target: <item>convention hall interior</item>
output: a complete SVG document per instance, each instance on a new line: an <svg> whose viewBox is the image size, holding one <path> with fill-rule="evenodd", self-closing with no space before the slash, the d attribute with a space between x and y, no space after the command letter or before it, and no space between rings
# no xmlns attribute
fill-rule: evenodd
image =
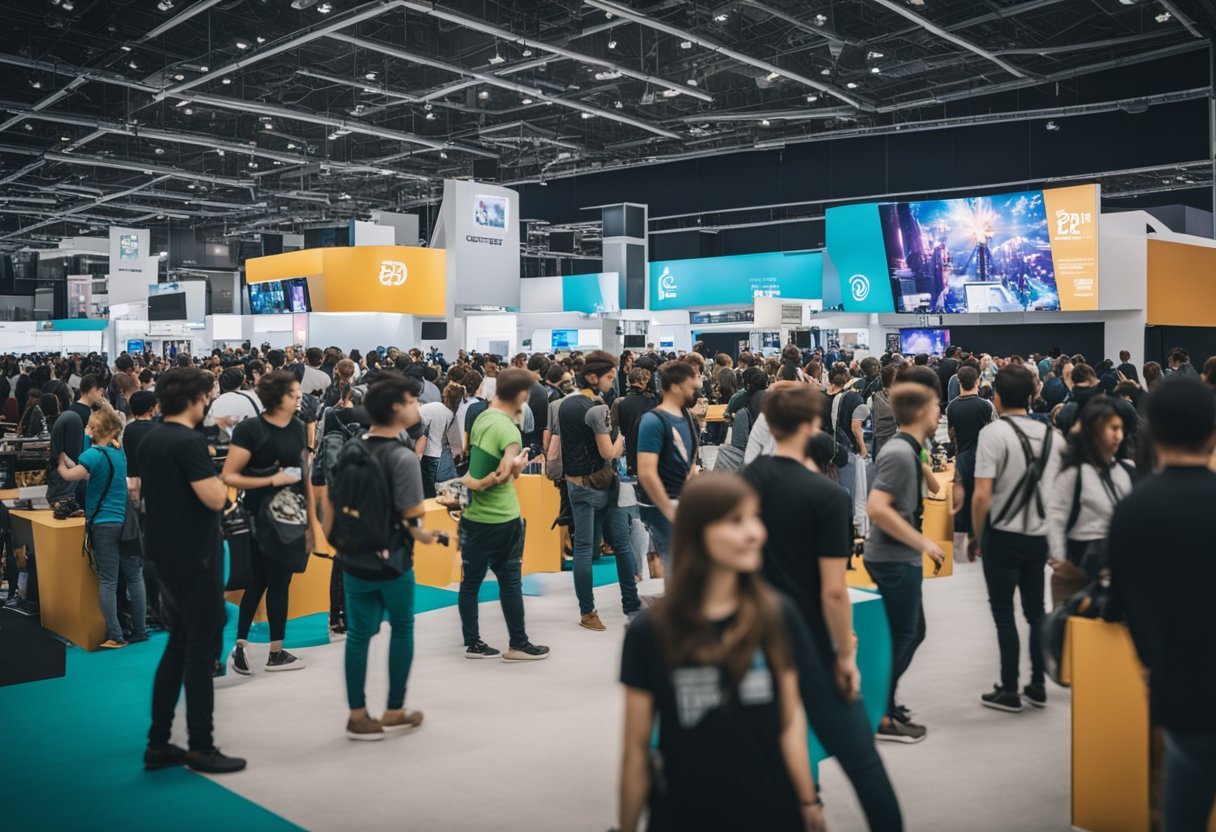
<svg viewBox="0 0 1216 832"><path fill-rule="evenodd" d="M1216 0L0 0L0 476L0 797L6 830L600 831L1216 832L1216 549L1210 523L1216 488Z"/></svg>

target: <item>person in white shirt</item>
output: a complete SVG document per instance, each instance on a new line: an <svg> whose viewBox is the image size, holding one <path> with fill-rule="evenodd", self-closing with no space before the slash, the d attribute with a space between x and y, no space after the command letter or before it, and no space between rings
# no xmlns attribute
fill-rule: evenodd
<svg viewBox="0 0 1216 832"><path fill-rule="evenodd" d="M998 639L1001 679L992 692L981 695L981 705L1013 713L1023 710L1018 688L1020 641L1014 615L1014 592L1020 592L1022 609L1030 628L1031 681L1023 693L1034 707L1046 706L1045 671L1038 624L1045 614L1044 595L1047 558L1047 508L1052 496L1051 485L1059 477L1063 439L1054 428L1029 415L1028 409L1038 387L1038 375L1023 365L1008 365L994 379L994 401L1001 418L981 429L977 446L972 513L973 534L980 545L983 569Z"/></svg>
<svg viewBox="0 0 1216 832"><path fill-rule="evenodd" d="M444 392L444 400L421 405L419 411L427 433L418 439L415 448L421 463L424 495L428 499L436 496L436 476L444 450L447 446L447 436L463 397L463 388L457 385L450 385Z"/></svg>
<svg viewBox="0 0 1216 832"><path fill-rule="evenodd" d="M1080 413L1079 429L1070 434L1061 472L1055 480L1048 508L1047 529L1049 564L1053 570L1051 585L1054 606L1058 606L1097 577L1102 565L1111 520L1116 505L1131 493L1134 483L1134 469L1128 462L1115 459L1123 438L1123 419L1106 397L1099 396L1090 401Z"/></svg>
<svg viewBox="0 0 1216 832"><path fill-rule="evenodd" d="M305 352L305 363L301 380L301 392L320 397L330 385L333 380L320 368L324 358L324 353L320 348L312 347Z"/></svg>
<svg viewBox="0 0 1216 832"><path fill-rule="evenodd" d="M263 409L258 397L251 392L241 389L245 379L244 372L238 367L230 367L221 374L219 381L220 394L211 404L204 421L204 426L208 427L219 426L222 441L225 445L231 439L232 429L242 420L260 415Z"/></svg>

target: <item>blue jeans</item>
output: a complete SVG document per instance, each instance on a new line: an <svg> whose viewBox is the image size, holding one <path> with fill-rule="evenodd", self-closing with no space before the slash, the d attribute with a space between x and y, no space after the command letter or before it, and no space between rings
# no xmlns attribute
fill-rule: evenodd
<svg viewBox="0 0 1216 832"><path fill-rule="evenodd" d="M462 518L459 529L459 539L463 570L458 601L464 644L470 646L480 641L478 592L488 570L493 570L498 581L501 607L508 627L511 648L520 648L529 643L525 627L521 583L521 569L526 530L522 519L493 524L481 523Z"/></svg>
<svg viewBox="0 0 1216 832"><path fill-rule="evenodd" d="M412 568L399 577L381 581L366 580L347 573L344 578L348 627L345 651L345 674L349 708L355 710L366 706L365 690L368 649L370 640L379 630L386 615L391 627L388 655L389 682L387 708L393 710L403 708L407 683L414 652L414 612L415 578Z"/></svg>
<svg viewBox="0 0 1216 832"><path fill-rule="evenodd" d="M581 613L585 615L596 610L594 598L592 561L595 547L602 535L614 550L624 612L631 616L641 608L635 581L634 562L630 541L627 512L617 505L619 488L599 490L584 487L566 480L574 522L573 549L573 570L575 589Z"/></svg>
<svg viewBox="0 0 1216 832"><path fill-rule="evenodd" d="M440 457L422 456L420 460L424 494L424 498L434 498L436 495L436 477L441 459Z"/></svg>
<svg viewBox="0 0 1216 832"><path fill-rule="evenodd" d="M887 715L892 715L896 706L896 690L899 679L909 667L916 650L925 637L922 602L923 568L921 564L889 563L866 560L865 567L876 584L883 601L892 635L892 655L893 669Z"/></svg>
<svg viewBox="0 0 1216 832"><path fill-rule="evenodd" d="M457 478L458 476L453 457L452 452L449 448L444 448L441 455L436 473L436 482L445 482Z"/></svg>
<svg viewBox="0 0 1216 832"><path fill-rule="evenodd" d="M1165 753L1162 809L1163 815L1163 832L1205 832L1209 827L1209 819L1213 811L1213 802L1216 798L1216 733L1186 733L1164 729Z"/></svg>
<svg viewBox="0 0 1216 832"><path fill-rule="evenodd" d="M106 625L106 638L120 643L125 639L117 614L117 586L120 570L125 582L130 599L133 624L132 637L139 638L146 636L146 596L143 578L142 558L137 556L123 556L120 552L123 523L118 523L94 524L92 531L99 587L99 601L102 615Z"/></svg>
<svg viewBox="0 0 1216 832"><path fill-rule="evenodd" d="M639 504L639 511L640 517L650 533L654 549L660 555L665 574L670 570L670 549L672 534L672 524L657 507Z"/></svg>

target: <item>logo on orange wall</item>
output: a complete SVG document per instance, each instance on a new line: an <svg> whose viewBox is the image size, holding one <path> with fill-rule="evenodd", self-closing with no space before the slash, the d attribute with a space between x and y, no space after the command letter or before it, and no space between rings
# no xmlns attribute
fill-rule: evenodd
<svg viewBox="0 0 1216 832"><path fill-rule="evenodd" d="M385 286L394 287L403 285L408 280L408 270L406 264L399 261L385 260L380 262L378 279L381 284Z"/></svg>

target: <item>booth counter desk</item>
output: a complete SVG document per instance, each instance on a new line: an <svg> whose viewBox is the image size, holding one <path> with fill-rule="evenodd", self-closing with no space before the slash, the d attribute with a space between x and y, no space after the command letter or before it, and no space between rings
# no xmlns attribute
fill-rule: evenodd
<svg viewBox="0 0 1216 832"><path fill-rule="evenodd" d="M1144 673L1125 625L1075 617L1068 620L1067 651L1063 664L1072 688L1072 827L1090 832L1147 832L1160 826L1154 816L1159 800L1159 745L1154 742ZM1208 832L1216 832L1216 813L1208 823Z"/></svg>
<svg viewBox="0 0 1216 832"><path fill-rule="evenodd" d="M937 476L941 482L941 489L924 500L923 531L926 536L940 545L945 555L945 560L940 570L935 572L934 563L927 555L923 557L923 573L925 578L938 578L951 576L953 572L953 555L954 515L953 492L954 465L951 461L944 472L938 472ZM870 589L876 587L866 570L861 556L853 556L852 568L846 575L849 586Z"/></svg>
<svg viewBox="0 0 1216 832"><path fill-rule="evenodd" d="M105 624L100 611L98 580L83 552L85 518L55 519L50 511L11 510L9 514L14 545L32 544L37 560L38 583L41 623L44 628L89 651L97 650L105 638Z"/></svg>
<svg viewBox="0 0 1216 832"><path fill-rule="evenodd" d="M561 533L551 525L560 512L560 496L554 484L543 475L523 475L515 482L522 513L527 525L522 571L524 575L540 572L561 572ZM461 580L461 562L458 547L457 525L446 509L433 499L428 499L422 525L430 531L447 531L452 541L449 546L415 545L414 567L417 584L435 587L446 587ZM293 577L289 594L288 619L329 611L329 583L334 561L321 557L311 557L305 572ZM334 555L319 526L315 527L315 552L324 555ZM242 593L236 590L227 594L229 602L239 603ZM265 621L264 600L255 617L255 621Z"/></svg>

